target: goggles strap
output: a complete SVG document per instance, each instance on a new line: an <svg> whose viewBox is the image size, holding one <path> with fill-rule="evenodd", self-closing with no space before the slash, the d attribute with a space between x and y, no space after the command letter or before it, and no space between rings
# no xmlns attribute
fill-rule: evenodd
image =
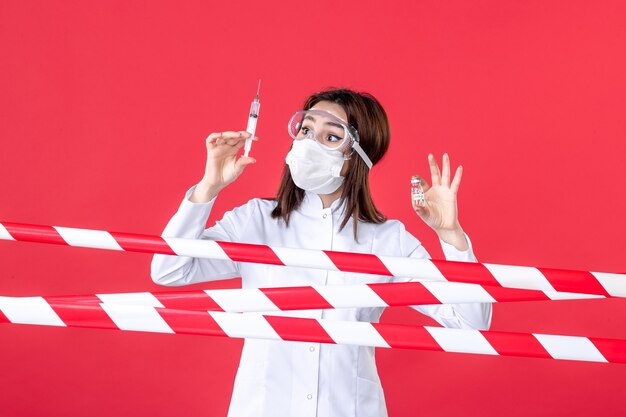
<svg viewBox="0 0 626 417"><path fill-rule="evenodd" d="M356 151L368 167L370 169L371 169L373 165L371 161L364 151L360 146L358 141L354 141L352 144L353 149Z"/></svg>

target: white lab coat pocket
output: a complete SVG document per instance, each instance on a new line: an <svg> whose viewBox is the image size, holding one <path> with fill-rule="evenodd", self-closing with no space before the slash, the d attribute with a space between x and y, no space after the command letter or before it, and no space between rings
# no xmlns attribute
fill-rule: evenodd
<svg viewBox="0 0 626 417"><path fill-rule="evenodd" d="M377 382L372 381L363 378L357 377L356 414L357 417L386 417L387 414L384 396L381 385Z"/></svg>

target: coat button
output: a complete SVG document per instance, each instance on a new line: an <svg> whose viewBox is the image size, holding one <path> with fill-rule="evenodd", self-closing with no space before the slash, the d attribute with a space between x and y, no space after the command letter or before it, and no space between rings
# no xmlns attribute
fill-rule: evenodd
<svg viewBox="0 0 626 417"><path fill-rule="evenodd" d="M309 352L314 352L315 351L315 347L314 346L310 346L309 350L311 351Z"/></svg>
<svg viewBox="0 0 626 417"><path fill-rule="evenodd" d="M312 399L312 395L310 394L308 394L307 397L307 399L311 400Z"/></svg>
<svg viewBox="0 0 626 417"><path fill-rule="evenodd" d="M327 218L327 214L325 212L322 217L324 218L322 219L326 219Z"/></svg>

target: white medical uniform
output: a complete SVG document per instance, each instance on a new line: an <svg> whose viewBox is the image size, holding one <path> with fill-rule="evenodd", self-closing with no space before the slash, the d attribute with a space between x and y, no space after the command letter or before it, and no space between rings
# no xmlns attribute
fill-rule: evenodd
<svg viewBox="0 0 626 417"><path fill-rule="evenodd" d="M316 417L382 417L387 415L383 392L375 363L374 348L356 346L246 339L234 385L228 417ZM281 220L273 220L270 213L277 204L272 200L255 199L229 212L211 228L204 230L214 201L203 203L190 203L191 188L161 236L227 241L322 250L344 251L382 255L425 258L430 256L417 239L411 235L399 221L390 220L382 224L358 223L358 242L354 240L352 219L339 231L344 205L337 200L328 208L324 208L318 195L307 192L303 203L291 216L289 227ZM241 276L243 288L350 284L409 280L392 277L183 257L155 255L152 262L152 277L155 283L175 286ZM465 304L413 307L447 327L488 329L491 319L491 304ZM280 312L270 314L337 320L378 322L383 308L351 308ZM472 250L458 251L451 245L441 242L447 260L476 261Z"/></svg>

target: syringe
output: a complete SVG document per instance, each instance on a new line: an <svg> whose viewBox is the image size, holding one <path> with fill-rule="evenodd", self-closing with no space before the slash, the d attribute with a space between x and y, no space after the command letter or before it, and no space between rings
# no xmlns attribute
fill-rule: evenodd
<svg viewBox="0 0 626 417"><path fill-rule="evenodd" d="M254 137L259 114L260 105L259 96L260 86L261 80L259 80L257 92L255 99L252 101L246 131L251 134L250 138L246 139L244 147L244 156L248 156L250 150L252 145L252 138Z"/></svg>

